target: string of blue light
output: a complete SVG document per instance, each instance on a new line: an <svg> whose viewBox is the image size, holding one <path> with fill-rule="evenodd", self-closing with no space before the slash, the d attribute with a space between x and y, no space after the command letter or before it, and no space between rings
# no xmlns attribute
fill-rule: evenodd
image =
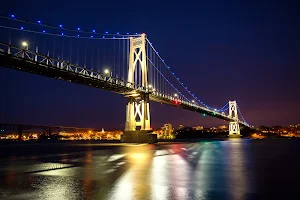
<svg viewBox="0 0 300 200"><path fill-rule="evenodd" d="M0 28L4 28L14 30L18 30L20 31L33 33L49 35L56 36L62 36L72 38L79 38L79 37L83 39L94 39L98 40L109 39L130 39L130 37L121 36L119 37L112 36L110 37L105 36L99 37L94 37L92 34L90 37L78 36L67 35L62 32L61 34L60 34L45 32L43 29L42 32L35 31L27 29L23 29L25 28L23 27L18 28L5 26L0 25Z"/></svg>
<svg viewBox="0 0 300 200"><path fill-rule="evenodd" d="M218 112L222 110L220 109L216 109L210 106L209 106L203 102L196 96L189 90L187 88L184 84L183 82L179 81L180 80L170 68L170 66L168 66L159 54L158 51L157 51L147 37L146 39L148 43L159 58L162 62L164 64L174 77L180 84L193 98L206 107L212 110L218 111Z"/></svg>
<svg viewBox="0 0 300 200"><path fill-rule="evenodd" d="M75 32L80 33L90 34L99 35L120 36L134 37L142 35L140 34L142 33L129 33L131 32L123 33L118 32L114 33L109 33L108 31L102 32L96 32L95 28L91 30L93 31L89 31L79 28L74 29L70 28L66 28L61 24L60 24L56 26L45 24L40 20L38 20L35 22L25 20L21 20L16 18L16 15L12 14L13 15L9 15L9 17L4 16L0 16L0 18L11 20L13 20L19 22L35 25L38 25L44 27L56 29L62 30Z"/></svg>
<svg viewBox="0 0 300 200"><path fill-rule="evenodd" d="M237 104L237 109L242 118L243 122L244 121L248 126L249 124L244 118Z"/></svg>
<svg viewBox="0 0 300 200"><path fill-rule="evenodd" d="M229 102L228 102L221 108L217 110L220 112L225 111L229 109ZM227 108L225 107L228 106Z"/></svg>
<svg viewBox="0 0 300 200"><path fill-rule="evenodd" d="M191 101L182 94L181 93L178 89L173 86L174 85L169 82L169 81L161 72L149 58L147 56L147 59L152 65L159 73L170 85L173 89L174 89L188 101Z"/></svg>

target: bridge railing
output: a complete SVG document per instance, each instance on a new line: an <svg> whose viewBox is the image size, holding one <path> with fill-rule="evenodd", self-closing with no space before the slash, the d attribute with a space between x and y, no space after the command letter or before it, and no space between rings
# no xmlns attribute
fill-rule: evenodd
<svg viewBox="0 0 300 200"><path fill-rule="evenodd" d="M209 113L213 116L213 115L222 117L223 118L229 121L236 121L234 118L230 118L225 112L221 112L214 110L198 105L195 103L171 96L156 92L151 93L155 98L160 99L164 99L165 101L169 101L170 103L174 103L171 101L175 101L175 100L182 106L186 106L192 108L196 111L197 110L203 111ZM238 123L242 124L246 126L250 126L244 122L240 120L237 120Z"/></svg>
<svg viewBox="0 0 300 200"><path fill-rule="evenodd" d="M108 83L114 84L125 87L140 91L141 92L147 92L146 88L143 87L137 84L128 82L121 79L104 74L93 70L87 69L86 67L82 67L63 60L53 58L48 55L43 55L33 51L23 48L18 47L8 44L0 42L0 53L3 53L9 55L13 57L24 59L24 61L29 61L44 65L45 67L49 66L54 67L60 70L66 71L79 74L79 75L97 79L103 81L110 82Z"/></svg>

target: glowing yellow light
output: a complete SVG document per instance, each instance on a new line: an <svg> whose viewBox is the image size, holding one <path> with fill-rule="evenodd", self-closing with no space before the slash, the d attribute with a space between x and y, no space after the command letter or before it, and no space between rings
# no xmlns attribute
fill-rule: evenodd
<svg viewBox="0 0 300 200"><path fill-rule="evenodd" d="M28 45L28 43L24 41L22 42L22 46L27 47Z"/></svg>
<svg viewBox="0 0 300 200"><path fill-rule="evenodd" d="M110 71L107 69L105 69L104 72L105 74L109 74Z"/></svg>

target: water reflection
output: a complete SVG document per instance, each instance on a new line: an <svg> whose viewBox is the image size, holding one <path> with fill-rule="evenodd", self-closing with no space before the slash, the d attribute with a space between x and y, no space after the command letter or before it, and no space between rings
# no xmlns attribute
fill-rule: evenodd
<svg viewBox="0 0 300 200"><path fill-rule="evenodd" d="M247 169L244 164L249 157L245 143L241 140L209 141L208 142L146 145L134 145L95 151L92 147L87 149L81 154L71 155L73 154L42 159L37 157L32 161L26 163L26 165L35 165L40 162L53 161L57 163L61 162L65 163L72 164L72 167L45 170L37 173L25 173L25 171L9 171L1 181L0 189L6 191L6 195L15 188L20 188L14 195L22 199L30 199L35 198L47 200L60 199L120 199L124 200L129 199L216 199L243 199L250 187L247 175ZM10 186L4 187L5 183Z"/></svg>
<svg viewBox="0 0 300 200"><path fill-rule="evenodd" d="M245 199L246 195L249 190L249 187L246 172L247 174L247 170L245 166L247 157L245 158L246 155L245 152L247 150L246 145L247 145L244 141L244 140L237 138L233 138L228 141L228 145L227 147L229 159L228 158L229 166L227 180L228 189L230 194L230 199L236 200L241 199Z"/></svg>

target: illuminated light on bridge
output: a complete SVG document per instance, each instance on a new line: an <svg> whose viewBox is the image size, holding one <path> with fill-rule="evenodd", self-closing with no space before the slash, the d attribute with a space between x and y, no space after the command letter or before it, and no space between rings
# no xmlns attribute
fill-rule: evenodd
<svg viewBox="0 0 300 200"><path fill-rule="evenodd" d="M55 27L48 26L45 24L36 24L39 28L33 27L31 23L10 18L11 22L11 26L0 26L1 31L9 30L13 32L14 38L21 37L23 33L29 38L34 35L39 35L45 39L32 41L34 52L27 45L21 45L28 48L20 48L16 41L9 41L9 38L4 38L5 34L1 38L0 48L4 50L0 52L1 60L1 66L37 74L103 89L108 90L123 95L127 98L125 131L135 131L139 130L146 131L151 130L150 121L150 100L164 104L176 106L185 109L216 117L230 122L229 127L230 131L229 135L240 135L239 124L250 126L245 120L236 102L237 101L229 101L222 107L218 109L202 102L170 68L144 33L140 34L130 35L129 32L122 34L118 32L115 34L109 34L108 30L103 33L87 32L79 28L71 29L66 29L59 25L59 30ZM40 26L47 26L47 32L41 32ZM26 30L17 28L21 25L26 25ZM100 70L109 64L109 69ZM84 41L85 46L80 45L80 41ZM18 25L13 25L15 21L19 22ZM76 42L72 42L72 38L76 38ZM58 41L56 45L50 41ZM229 109L229 115L224 114ZM79 37L78 31L80 31L81 37ZM238 115L239 114L242 120L239 120Z"/></svg>
<svg viewBox="0 0 300 200"><path fill-rule="evenodd" d="M179 100L175 100L173 101L175 105L181 104L177 101Z"/></svg>
<svg viewBox="0 0 300 200"><path fill-rule="evenodd" d="M23 48L24 47L28 47L28 43L24 41L22 43Z"/></svg>

